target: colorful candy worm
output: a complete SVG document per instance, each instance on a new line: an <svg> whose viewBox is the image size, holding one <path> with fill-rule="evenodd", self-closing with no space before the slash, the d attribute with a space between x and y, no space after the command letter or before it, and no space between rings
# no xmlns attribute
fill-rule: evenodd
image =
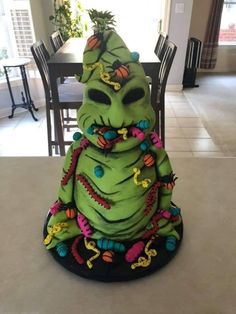
<svg viewBox="0 0 236 314"><path fill-rule="evenodd" d="M57 200L50 208L50 212L53 216L54 215L58 212L60 207L62 204L61 202Z"/></svg>
<svg viewBox="0 0 236 314"><path fill-rule="evenodd" d="M141 141L143 141L145 138L145 134L139 129L135 127L131 127L130 130L131 133L133 137L135 137Z"/></svg>
<svg viewBox="0 0 236 314"><path fill-rule="evenodd" d="M150 214L149 213L152 209L152 207L156 200L157 196L157 190L161 185L161 184L158 180L152 187L149 192L147 196L145 201L146 205L145 209L144 210L144 214L146 215Z"/></svg>
<svg viewBox="0 0 236 314"><path fill-rule="evenodd" d="M68 253L68 247L65 243L61 242L62 243L58 243L56 246L56 250L59 256L61 257L65 257Z"/></svg>
<svg viewBox="0 0 236 314"><path fill-rule="evenodd" d="M151 257L153 257L157 255L157 251L154 249L149 249L149 248L152 243L154 239L153 237L151 240L149 240L145 247L145 252L148 257L148 258L143 257L139 257L137 263L133 263L131 266L131 269L135 269L137 267L148 267L150 265L151 261Z"/></svg>
<svg viewBox="0 0 236 314"><path fill-rule="evenodd" d="M80 264L84 264L84 260L82 258L78 253L77 250L77 248L79 241L84 237L81 235L77 237L74 241L71 247L71 253L79 265Z"/></svg>
<svg viewBox="0 0 236 314"><path fill-rule="evenodd" d="M105 250L112 250L119 253L125 252L125 246L121 243L112 240L104 239L101 239L97 240L97 245L100 249Z"/></svg>
<svg viewBox="0 0 236 314"><path fill-rule="evenodd" d="M109 203L98 195L94 190L92 186L90 184L85 177L79 174L76 177L76 178L84 187L87 191L91 198L100 205L107 209L110 209L111 207Z"/></svg>
<svg viewBox="0 0 236 314"><path fill-rule="evenodd" d="M134 176L133 180L134 180L135 185L140 185L144 188L147 188L151 182L151 180L147 178L142 180L143 181L138 181L138 177L141 173L141 170L138 168L133 168Z"/></svg>
<svg viewBox="0 0 236 314"><path fill-rule="evenodd" d="M134 262L138 257L142 251L143 251L144 247L145 246L143 241L138 241L140 242L135 243L127 252L125 256L126 261L130 263Z"/></svg>
<svg viewBox="0 0 236 314"><path fill-rule="evenodd" d="M159 226L158 225L154 225L153 227L145 232L142 237L144 239L148 239L152 236L156 234L159 229Z"/></svg>
<svg viewBox="0 0 236 314"><path fill-rule="evenodd" d="M89 241L89 243L85 237L84 239L85 247L89 250L91 250L95 252L96 254L87 260L87 265L90 269L94 267L93 266L92 261L100 256L100 252L96 247L96 245L94 241Z"/></svg>
<svg viewBox="0 0 236 314"><path fill-rule="evenodd" d="M101 135L99 137L98 135L97 144L103 149L110 149L112 146L112 144Z"/></svg>
<svg viewBox="0 0 236 314"><path fill-rule="evenodd" d="M90 237L92 234L92 230L87 219L86 219L84 215L80 214L77 217L77 222L82 232L85 237Z"/></svg>
<svg viewBox="0 0 236 314"><path fill-rule="evenodd" d="M128 131L127 128L121 128L123 129L119 129L117 132L117 133L122 135L124 140L127 140L127 135Z"/></svg>
<svg viewBox="0 0 236 314"><path fill-rule="evenodd" d="M98 62L97 62L92 65L85 65L82 67L86 70L91 71L95 69L95 68L99 68L100 76L101 80L102 80L106 83L112 86L113 86L114 90L118 91L121 87L120 83L112 81L111 82L111 77L109 73L104 71L104 65L102 63Z"/></svg>
<svg viewBox="0 0 236 314"><path fill-rule="evenodd" d="M153 144L159 149L163 147L162 142L157 133L155 132L151 132L150 138Z"/></svg>
<svg viewBox="0 0 236 314"><path fill-rule="evenodd" d="M55 224L54 223L53 227L48 227L48 233L47 237L43 241L45 245L48 245L52 240L55 234L60 232L63 230L61 229L66 229L68 228L68 224L66 223L59 222Z"/></svg>
<svg viewBox="0 0 236 314"><path fill-rule="evenodd" d="M89 144L89 141L85 138L81 140L79 148L75 149L72 154L71 158L71 162L68 170L64 177L62 178L61 183L62 186L66 185L71 177L75 171L75 166L76 168L78 158L82 150L87 148Z"/></svg>

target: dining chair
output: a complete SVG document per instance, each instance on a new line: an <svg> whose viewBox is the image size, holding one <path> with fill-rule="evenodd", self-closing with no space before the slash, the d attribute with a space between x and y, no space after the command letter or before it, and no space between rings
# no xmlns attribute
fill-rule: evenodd
<svg viewBox="0 0 236 314"><path fill-rule="evenodd" d="M164 148L165 146L165 94L167 81L172 64L176 53L177 47L174 43L168 40L165 41L164 53L161 62L158 74L158 82L157 101L154 109L156 113L156 120L157 118L155 130L158 134L159 135L163 145Z"/></svg>
<svg viewBox="0 0 236 314"><path fill-rule="evenodd" d="M154 51L155 54L159 60L160 61L162 60L164 55L166 46L165 43L167 39L168 41L168 36L167 34L163 32L159 32L158 41L157 39L156 45ZM146 78L150 87L150 91L152 94L152 80L150 76L146 76Z"/></svg>
<svg viewBox="0 0 236 314"><path fill-rule="evenodd" d="M64 41L59 30L54 32L49 36L50 40L53 50L54 53L56 53L64 43ZM66 78L64 77L60 77L60 81L62 85L63 84Z"/></svg>
<svg viewBox="0 0 236 314"><path fill-rule="evenodd" d="M50 40L54 53L64 44L64 41L61 35L60 31L57 31L53 32L50 36Z"/></svg>
<svg viewBox="0 0 236 314"><path fill-rule="evenodd" d="M157 39L156 45L154 51L154 52L160 61L161 61L164 55L165 47L165 43L167 39L168 41L168 36L167 34L163 32L159 32L158 41Z"/></svg>
<svg viewBox="0 0 236 314"><path fill-rule="evenodd" d="M45 94L46 108L47 129L48 143L48 148L49 156L52 156L53 152L53 148L55 148L55 153L59 152L58 151L58 146L62 145L66 146L71 144L72 140L67 142L64 138L64 131L69 127L77 127L76 121L76 117L65 117L62 110L69 109L69 112L77 111L82 104L83 96L83 89L84 85L78 82L59 84L58 85L59 106L60 112L59 119L55 113L55 105L52 101L51 95L51 91L49 77L49 71L47 63L50 57L49 53L43 41L39 40L31 46L31 51L38 69L41 76ZM58 138L58 134L62 134L62 138ZM61 132L58 132L60 127ZM72 125L67 123L74 123Z"/></svg>

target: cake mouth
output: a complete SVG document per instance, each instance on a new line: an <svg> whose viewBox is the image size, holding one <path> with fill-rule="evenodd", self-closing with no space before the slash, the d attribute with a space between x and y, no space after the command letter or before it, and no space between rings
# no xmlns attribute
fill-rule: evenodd
<svg viewBox="0 0 236 314"><path fill-rule="evenodd" d="M131 125L125 125L119 128L112 127L112 126L93 124L87 129L87 133L90 135L97 135L97 145L103 149L110 149L117 143L125 142L126 141L132 138L135 138L139 140L139 141L143 141L145 138L145 130L146 130L150 127L150 123L149 120L142 120L138 122L130 124Z"/></svg>

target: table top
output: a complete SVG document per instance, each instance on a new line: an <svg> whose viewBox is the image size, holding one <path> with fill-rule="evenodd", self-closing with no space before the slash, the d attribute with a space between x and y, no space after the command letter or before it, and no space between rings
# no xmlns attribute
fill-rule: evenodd
<svg viewBox="0 0 236 314"><path fill-rule="evenodd" d="M0 62L1 65L7 67L14 67L23 66L29 64L31 61L31 59L27 58L8 58L6 59L2 59Z"/></svg>
<svg viewBox="0 0 236 314"><path fill-rule="evenodd" d="M8 158L0 157L1 186L0 192L1 206L1 223L0 234L1 238L0 297L0 313L44 313L117 314L123 313L134 314L174 313L189 314L200 314L211 313L234 314L236 306L236 277L235 260L236 256L235 235L236 226L235 213L236 178L236 158L212 158L200 159L190 158L172 159L173 170L179 178L176 183L173 201L182 208L184 224L184 237L182 245L177 255L167 266L152 275L132 282L122 283L100 283L78 277L58 265L42 244L42 231L44 219L50 204L55 201L60 180L63 158L37 157L18 157Z"/></svg>
<svg viewBox="0 0 236 314"><path fill-rule="evenodd" d="M66 41L62 47L53 55L51 57L48 62L49 66L52 65L64 64L71 63L77 64L78 63L83 63L83 53L86 43L87 39L85 38L70 38L70 39ZM155 54L154 51L149 51L143 47L139 43L137 51L140 55L140 62L143 63L157 63L160 61L159 60Z"/></svg>

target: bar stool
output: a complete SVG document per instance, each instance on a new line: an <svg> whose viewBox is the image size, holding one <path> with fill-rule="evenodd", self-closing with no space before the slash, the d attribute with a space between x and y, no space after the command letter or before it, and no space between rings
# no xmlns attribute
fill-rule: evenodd
<svg viewBox="0 0 236 314"><path fill-rule="evenodd" d="M29 64L32 61L28 58L8 58L10 59L5 59L1 60L1 65L3 66L6 78L9 91L12 103L12 112L9 118L13 118L15 109L20 107L26 109L31 113L32 117L35 121L39 121L38 120L34 115L34 114L33 110L38 111L39 110L35 107L33 102L31 98L27 77L25 69L25 66ZM8 69L11 68L18 68L20 69L21 77L23 85L24 93L22 90L21 93L22 103L18 104L16 104L14 98L9 78L8 73Z"/></svg>

